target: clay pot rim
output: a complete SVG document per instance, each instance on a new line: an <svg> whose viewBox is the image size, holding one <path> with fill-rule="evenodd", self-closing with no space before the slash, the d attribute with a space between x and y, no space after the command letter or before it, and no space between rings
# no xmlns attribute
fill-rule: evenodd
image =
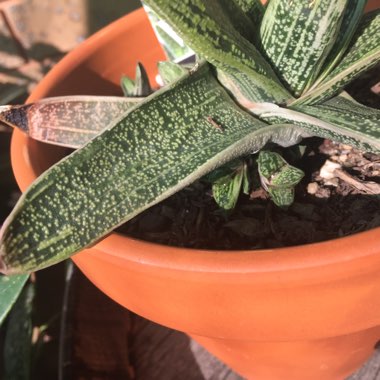
<svg viewBox="0 0 380 380"><path fill-rule="evenodd" d="M353 261L362 261L367 258L378 256L379 248L380 227L345 237L322 242L274 249L254 250L205 250L166 246L130 238L113 232L91 248L91 251L95 251L104 257L108 256L156 267L186 271L221 273L253 273L280 272L339 265ZM141 22L143 9L139 9L115 21L90 37L69 53L50 71L36 87L27 101L31 102L45 96L47 92L53 88L56 80L72 70L87 59L100 45L107 43L125 27L126 20L129 25ZM28 162L28 158L24 151L28 149L29 139L19 131L15 131L12 138L11 157L15 175L23 192L28 184L20 178L20 168L27 171L28 181L37 177ZM18 164L13 164L21 158L22 162Z"/></svg>

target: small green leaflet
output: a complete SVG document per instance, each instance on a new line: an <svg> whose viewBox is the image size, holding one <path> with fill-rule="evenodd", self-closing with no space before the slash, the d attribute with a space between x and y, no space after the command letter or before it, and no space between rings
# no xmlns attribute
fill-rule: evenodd
<svg viewBox="0 0 380 380"><path fill-rule="evenodd" d="M243 186L245 191L248 191L249 184L247 174L247 166L244 161L238 160L238 165L234 167L232 172L217 180L213 183L212 188L213 196L217 204L222 208L226 210L230 210L234 208L240 195L242 186Z"/></svg>
<svg viewBox="0 0 380 380"><path fill-rule="evenodd" d="M124 94L127 97L145 97L151 94L153 91L150 85L148 76L145 69L143 65L139 62L136 67L136 73L134 82L131 78L122 75L121 79L120 84Z"/></svg>
<svg viewBox="0 0 380 380"><path fill-rule="evenodd" d="M176 63L169 61L162 61L157 63L159 74L165 86L166 85L171 84L177 80L182 76L187 74L189 70L188 70L183 66L177 63Z"/></svg>
<svg viewBox="0 0 380 380"><path fill-rule="evenodd" d="M276 205L282 207L288 206L292 204L294 200L294 187L303 179L304 173L299 169L290 165L285 161L279 153L264 150L259 153L257 161L260 178L262 185Z"/></svg>
<svg viewBox="0 0 380 380"><path fill-rule="evenodd" d="M380 60L380 9L364 16L356 32L346 53L339 64L335 68L317 87L312 88L298 99L294 101L289 102L290 107L303 104L317 104L322 102L341 92L344 87L364 72L375 66Z"/></svg>
<svg viewBox="0 0 380 380"><path fill-rule="evenodd" d="M267 7L260 29L262 48L277 73L295 96L300 96L307 87L311 85L318 74L335 41L345 9L348 0L328 0L296 1L272 0Z"/></svg>
<svg viewBox="0 0 380 380"><path fill-rule="evenodd" d="M22 275L6 276L0 275L0 326L3 321L22 290L29 276L27 275Z"/></svg>

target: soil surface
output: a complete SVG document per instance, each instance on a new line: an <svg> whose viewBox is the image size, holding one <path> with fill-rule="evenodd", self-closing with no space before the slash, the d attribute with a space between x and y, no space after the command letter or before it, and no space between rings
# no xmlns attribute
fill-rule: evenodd
<svg viewBox="0 0 380 380"><path fill-rule="evenodd" d="M206 182L199 181L139 215L120 228L119 231L135 238L172 246L207 249L251 249L272 248L298 245L332 239L371 229L380 226L380 155L365 153L346 145L327 140L313 138L303 140L298 148L278 149L291 164L304 170L305 176L303 180L297 187L293 205L286 209L277 207L268 199L265 191L256 183L250 195L241 195L235 209L231 212L222 211L216 204L212 196L211 185ZM380 80L380 65L350 85L349 93L362 103L375 108L380 108L380 98L376 85ZM304 152L300 160L295 150Z"/></svg>

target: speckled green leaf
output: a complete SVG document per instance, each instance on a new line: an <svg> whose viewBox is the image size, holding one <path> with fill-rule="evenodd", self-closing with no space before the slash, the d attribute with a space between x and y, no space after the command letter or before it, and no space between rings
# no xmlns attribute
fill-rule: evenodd
<svg viewBox="0 0 380 380"><path fill-rule="evenodd" d="M0 325L6 316L19 295L24 285L28 278L28 275L24 275L4 276L0 275Z"/></svg>
<svg viewBox="0 0 380 380"><path fill-rule="evenodd" d="M277 206L282 207L286 207L291 205L294 201L294 194L295 190L291 187L292 188L270 188L268 189L268 193L271 199Z"/></svg>
<svg viewBox="0 0 380 380"><path fill-rule="evenodd" d="M34 139L53 144L73 148L79 148L96 136L103 130L108 127L111 122L117 119L126 112L141 101L141 98L106 97L94 96L68 96L64 97L47 98L37 102L24 105L12 106L0 106L0 121L10 126L20 129Z"/></svg>
<svg viewBox="0 0 380 380"><path fill-rule="evenodd" d="M279 153L263 150L259 154L257 161L258 165L258 169L262 186L268 191L268 193L275 204L281 207L292 205L294 198L294 187L300 182L304 175L302 170L288 164L284 158Z"/></svg>
<svg viewBox="0 0 380 380"><path fill-rule="evenodd" d="M292 123L298 126L311 135L319 136L348 144L365 151L380 153L380 111L372 108L366 107L344 96L339 96L319 105L311 106L301 105L294 109L287 109L279 107L275 105L261 105L252 111L262 119L270 123Z"/></svg>
<svg viewBox="0 0 380 380"><path fill-rule="evenodd" d="M158 68L159 74L164 84L165 85L170 84L177 80L178 79L183 75L184 75L189 71L182 65L169 61L160 61L157 66Z"/></svg>
<svg viewBox="0 0 380 380"><path fill-rule="evenodd" d="M234 208L240 195L241 189L243 183L244 173L246 170L246 166L243 162L233 173L224 177L213 183L212 188L213 196L217 204L222 208L226 210L230 210Z"/></svg>
<svg viewBox="0 0 380 380"><path fill-rule="evenodd" d="M163 0L147 0L146 3L173 27L177 32L192 49L221 70L232 76L234 81L243 76L243 82L249 82L255 88L260 88L260 93L253 92L250 101L257 102L264 101L282 103L291 98L290 94L284 89L270 66L261 55L253 44L240 35L238 31L234 28L229 18L220 6L219 0L185 0L181 1Z"/></svg>
<svg viewBox="0 0 380 380"><path fill-rule="evenodd" d="M324 65L321 75L319 75L317 81L313 84L312 88L316 87L336 66L346 51L356 31L364 12L364 10L367 0L358 0L354 1L349 1L347 4L340 29L334 45Z"/></svg>
<svg viewBox="0 0 380 380"><path fill-rule="evenodd" d="M286 163L276 175L274 175L271 181L271 187L277 188L292 187L296 186L301 180L304 176L304 173L299 169Z"/></svg>
<svg viewBox="0 0 380 380"><path fill-rule="evenodd" d="M92 244L118 226L149 207L159 202L221 165L234 158L259 149L269 141L284 141L289 144L299 140L300 132L296 127L285 125L271 126L259 121L236 105L214 77L208 65L201 65L198 70L153 94L117 122L113 128L108 129L85 146L51 168L42 176L23 194L15 208L5 222L0 233L0 271L8 273L36 270L58 262Z"/></svg>
<svg viewBox="0 0 380 380"><path fill-rule="evenodd" d="M10 314L6 330L4 346L4 367L3 380L28 380L32 378L31 369L32 328L32 306L34 295L34 285L30 282L23 290L19 297Z"/></svg>
<svg viewBox="0 0 380 380"><path fill-rule="evenodd" d="M299 99L290 103L294 105L299 104L317 104L337 94L349 83L360 75L360 74L376 65L380 60L380 9L365 16L361 22L357 31L351 41L351 45L341 61L335 69L315 88L306 93Z"/></svg>
<svg viewBox="0 0 380 380"><path fill-rule="evenodd" d="M306 88L310 86L318 74L335 41L344 12L348 0L330 0L294 1L272 0L267 7L260 29L262 48L277 73L295 96L301 95Z"/></svg>

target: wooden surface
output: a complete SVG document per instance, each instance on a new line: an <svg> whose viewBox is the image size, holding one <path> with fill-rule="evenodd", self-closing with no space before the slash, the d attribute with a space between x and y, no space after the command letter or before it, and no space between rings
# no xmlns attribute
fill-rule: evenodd
<svg viewBox="0 0 380 380"><path fill-rule="evenodd" d="M67 339L66 354L70 353L70 357L65 359L66 366L62 380L201 380L241 380L243 379L209 353L194 341L184 334L156 324L127 311L99 291L76 269L74 276L74 280L70 287L71 299L69 304L74 313L69 313L68 332L64 333ZM380 350L376 350L372 358L361 368L346 380L380 380Z"/></svg>

